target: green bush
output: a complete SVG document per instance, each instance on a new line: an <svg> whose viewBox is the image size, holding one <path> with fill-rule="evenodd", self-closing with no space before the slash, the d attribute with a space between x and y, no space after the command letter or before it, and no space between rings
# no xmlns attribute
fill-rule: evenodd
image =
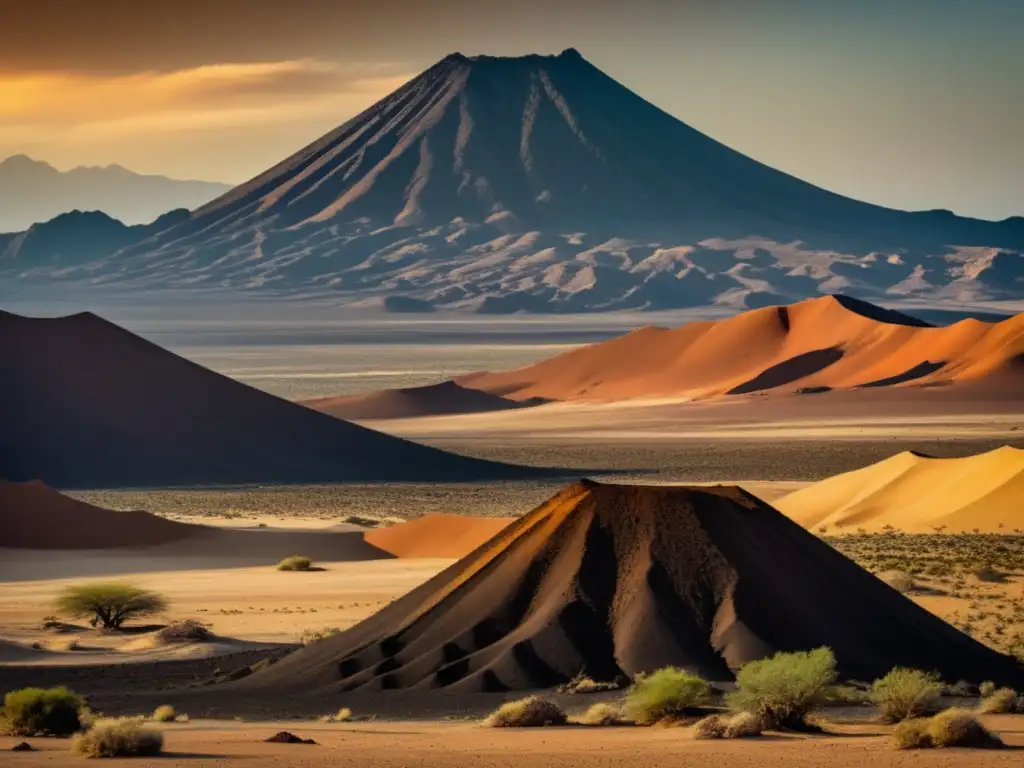
<svg viewBox="0 0 1024 768"><path fill-rule="evenodd" d="M893 741L896 749L912 749L958 747L991 748L1003 746L1003 742L994 734L988 731L970 711L955 708L946 710L930 718L909 719L901 722L893 732Z"/></svg>
<svg viewBox="0 0 1024 768"><path fill-rule="evenodd" d="M868 695L869 700L877 708L884 722L892 723L935 713L938 709L943 686L938 676L917 670L904 668L894 668L884 677L873 683Z"/></svg>
<svg viewBox="0 0 1024 768"><path fill-rule="evenodd" d="M6 723L6 729L12 736L68 736L79 730L81 726L79 714L86 707L83 699L65 687L57 687L52 689L28 688L10 692L5 695L3 706L3 718Z"/></svg>
<svg viewBox="0 0 1024 768"><path fill-rule="evenodd" d="M55 602L56 609L62 613L77 617L88 617L92 626L101 626L106 629L118 629L127 620L155 614L165 610L168 604L166 599L161 595L129 585L110 583L93 583L67 587Z"/></svg>
<svg viewBox="0 0 1024 768"><path fill-rule="evenodd" d="M566 713L554 702L535 696L531 696L526 698L506 703L488 717L485 721L485 725L492 727L537 727L566 724L568 720Z"/></svg>
<svg viewBox="0 0 1024 768"><path fill-rule="evenodd" d="M628 714L639 724L648 724L690 713L695 708L707 703L710 699L711 689L706 681L681 669L667 666L648 675L639 675L626 694L625 707Z"/></svg>
<svg viewBox="0 0 1024 768"><path fill-rule="evenodd" d="M97 721L90 730L75 735L72 744L72 752L77 755L90 758L105 758L147 756L156 756L162 752L163 736L159 731L144 728L137 719L111 719Z"/></svg>
<svg viewBox="0 0 1024 768"><path fill-rule="evenodd" d="M837 676L835 657L831 649L823 647L807 652L779 653L769 658L751 662L743 666L736 675L737 690L727 696L727 704L733 710L751 713L757 717L764 728L772 730L786 729L797 730L807 729L806 716L815 708L825 703L830 689Z"/></svg>
<svg viewBox="0 0 1024 768"><path fill-rule="evenodd" d="M277 570L282 571L307 571L311 570L313 563L311 559L303 556L294 555L285 558L278 563Z"/></svg>

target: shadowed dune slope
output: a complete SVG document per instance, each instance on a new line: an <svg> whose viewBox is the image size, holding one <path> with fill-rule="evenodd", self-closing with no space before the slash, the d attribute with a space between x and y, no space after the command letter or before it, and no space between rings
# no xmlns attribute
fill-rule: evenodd
<svg viewBox="0 0 1024 768"><path fill-rule="evenodd" d="M451 380L433 385L387 390L361 395L325 398L307 401L302 404L321 412L343 419L388 419L464 413L478 413L520 408L526 404L500 397L477 390L464 388Z"/></svg>
<svg viewBox="0 0 1024 768"><path fill-rule="evenodd" d="M0 480L0 547L43 549L100 549L120 547L147 547L181 540L204 531L204 527L175 522L141 511L119 512L98 507L70 498L37 481L17 483Z"/></svg>
<svg viewBox="0 0 1024 768"><path fill-rule="evenodd" d="M314 411L267 394L198 366L89 313L57 319L32 319L0 311L0 401L7 410L0 434L0 476L12 480L39 479L59 487L171 486L234 483L461 481L539 476L545 472L462 457L385 435Z"/></svg>
<svg viewBox="0 0 1024 768"><path fill-rule="evenodd" d="M410 521L396 525L374 529L366 532L365 539L367 543L397 557L408 558L462 558L478 548L513 522L516 518L476 517L455 514L431 513Z"/></svg>
<svg viewBox="0 0 1024 768"><path fill-rule="evenodd" d="M714 680L729 679L737 666L777 651L832 646L844 676L872 680L897 665L939 670L946 679L1022 681L1015 662L977 643L904 597L766 504L738 488L649 487L602 485L586 480L567 488L430 581L348 631L295 652L277 664L238 683L239 693L443 688L463 692L549 687L582 672L601 680L677 664Z"/></svg>
<svg viewBox="0 0 1024 768"><path fill-rule="evenodd" d="M752 310L724 320L692 322L672 330L648 326L613 340L590 345L514 371L472 374L456 379L461 386L516 400L537 397L560 401L687 397L692 398L771 391L787 392L903 386L930 386L971 382L970 393L979 394L977 383L1024 397L1024 314L993 324L968 319L947 327L930 327L920 321L848 297L828 296L789 305Z"/></svg>
<svg viewBox="0 0 1024 768"><path fill-rule="evenodd" d="M783 497L775 502L778 508L797 523L809 528L880 530L887 525L906 532L930 532L940 527L949 532L981 531L1006 533L1024 528L1024 450L1007 446L986 453L960 458L931 458L906 451L864 468L832 477Z"/></svg>

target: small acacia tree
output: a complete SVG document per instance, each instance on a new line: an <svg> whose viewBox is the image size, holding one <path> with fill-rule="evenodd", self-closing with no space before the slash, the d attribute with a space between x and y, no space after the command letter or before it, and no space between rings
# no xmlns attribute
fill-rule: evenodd
<svg viewBox="0 0 1024 768"><path fill-rule="evenodd" d="M92 626L100 626L106 629L119 629L126 620L155 614L167 609L168 601L161 595L129 585L110 583L94 583L67 587L56 601L56 609L60 612L71 616L89 618Z"/></svg>

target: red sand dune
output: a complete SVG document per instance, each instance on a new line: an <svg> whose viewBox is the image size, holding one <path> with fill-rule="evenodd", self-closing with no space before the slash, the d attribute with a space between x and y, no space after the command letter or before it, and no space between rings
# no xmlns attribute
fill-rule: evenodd
<svg viewBox="0 0 1024 768"><path fill-rule="evenodd" d="M520 401L536 397L560 401L583 400L613 401L634 398L697 398L768 391L785 392L970 383L1024 398L1024 314L994 324L968 319L947 327L931 327L906 316L853 299L830 296L789 305L748 311L724 320L692 322L672 330L648 326L615 339L583 347L527 367L505 372L471 374L455 380L464 387Z"/></svg>
<svg viewBox="0 0 1024 768"><path fill-rule="evenodd" d="M371 545L400 558L461 558L471 553L513 522L516 518L478 517L440 513L431 513L405 523L371 530L365 534L365 540Z"/></svg>
<svg viewBox="0 0 1024 768"><path fill-rule="evenodd" d="M143 511L118 512L98 507L70 498L37 481L15 483L0 480L0 547L43 549L100 549L120 547L148 547L183 539L203 531L204 527L175 522Z"/></svg>
<svg viewBox="0 0 1024 768"><path fill-rule="evenodd" d="M524 407L525 404L472 389L467 389L450 380L434 385L386 390L367 394L317 399L303 402L306 406L341 419L384 419L407 418L416 416L490 412Z"/></svg>
<svg viewBox="0 0 1024 768"><path fill-rule="evenodd" d="M0 476L12 480L40 479L57 487L171 486L246 483L421 481L442 482L539 476L547 471L516 467L459 456L366 429L270 395L198 366L89 313L54 319L33 319L0 311L0 401L6 409L0 436Z"/></svg>
<svg viewBox="0 0 1024 768"><path fill-rule="evenodd" d="M927 612L764 503L738 488L649 487L602 485L586 481L567 488L442 573L352 629L295 652L273 666L237 683L237 692L252 695L391 689L446 689L463 692L542 688L562 683L581 672L601 681L676 664L716 680L727 680L740 664L780 651L832 646L844 677L873 680L899 665L938 671L947 680L1024 682L1016 662L986 647Z"/></svg>

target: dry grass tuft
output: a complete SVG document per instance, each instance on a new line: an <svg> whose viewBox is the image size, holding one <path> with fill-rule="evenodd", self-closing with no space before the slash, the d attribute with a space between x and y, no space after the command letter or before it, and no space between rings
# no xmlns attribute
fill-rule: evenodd
<svg viewBox="0 0 1024 768"><path fill-rule="evenodd" d="M216 637L206 624L196 619L186 619L169 624L158 631L155 636L155 642L159 645L166 645L190 642L210 642Z"/></svg>
<svg viewBox="0 0 1024 768"><path fill-rule="evenodd" d="M983 698L978 707L979 712L985 714L1024 714L1024 696L1019 695L1015 690L1003 687L993 691L987 696Z"/></svg>
<svg viewBox="0 0 1024 768"><path fill-rule="evenodd" d="M312 569L313 563L311 559L303 556L294 555L285 558L278 563L277 570L282 571L308 571Z"/></svg>
<svg viewBox="0 0 1024 768"><path fill-rule="evenodd" d="M594 704L575 720L582 725L595 726L610 726L623 725L631 722L623 713L621 705L604 702Z"/></svg>
<svg viewBox="0 0 1024 768"><path fill-rule="evenodd" d="M176 721L177 714L175 708L170 705L163 705L156 708L151 719L156 722L162 722L164 723Z"/></svg>
<svg viewBox="0 0 1024 768"><path fill-rule="evenodd" d="M504 704L484 721L485 725L491 727L536 727L560 725L565 725L568 721L566 713L554 702L535 696L531 696L526 698Z"/></svg>
<svg viewBox="0 0 1024 768"><path fill-rule="evenodd" d="M1002 747L1003 743L998 736L987 730L970 711L953 707L930 718L922 718L903 720L893 731L894 746L898 749L915 749L956 747L979 748L995 748Z"/></svg>
<svg viewBox="0 0 1024 768"><path fill-rule="evenodd" d="M343 707L334 714L332 715L325 715L320 718L321 722L330 723L338 723L350 721L352 718L352 712L348 707Z"/></svg>
<svg viewBox="0 0 1024 768"><path fill-rule="evenodd" d="M693 737L700 740L717 739L735 739L756 737L761 735L763 731L760 719L756 716L747 712L726 714L718 714L707 717L694 724Z"/></svg>
<svg viewBox="0 0 1024 768"><path fill-rule="evenodd" d="M138 719L112 719L97 721L90 730L74 735L71 750L76 755L89 758L103 758L155 756L162 752L163 736L159 731L144 728Z"/></svg>

